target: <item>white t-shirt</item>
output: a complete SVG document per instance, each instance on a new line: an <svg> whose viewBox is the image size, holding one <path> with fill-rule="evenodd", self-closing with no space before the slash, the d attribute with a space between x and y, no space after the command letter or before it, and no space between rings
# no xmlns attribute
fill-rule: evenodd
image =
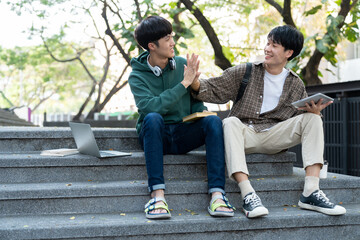
<svg viewBox="0 0 360 240"><path fill-rule="evenodd" d="M280 97L282 93L285 80L289 72L287 69L283 68L283 70L280 74L276 75L273 75L269 73L265 70L264 81L264 86L263 101L261 109L261 113L267 112L272 110L278 105Z"/></svg>

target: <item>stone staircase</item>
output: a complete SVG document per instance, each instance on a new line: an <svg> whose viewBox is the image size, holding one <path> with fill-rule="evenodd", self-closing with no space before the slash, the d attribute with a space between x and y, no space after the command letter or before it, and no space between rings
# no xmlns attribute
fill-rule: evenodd
<svg viewBox="0 0 360 240"><path fill-rule="evenodd" d="M360 239L360 178L329 173L327 179L321 180L321 187L333 202L340 203L347 208L347 215L332 217L320 213L298 209L297 203L303 187L304 171L299 168L293 168L295 154L287 152L275 155L252 154L247 157L252 184L270 212L268 216L257 219L247 219L241 211L241 202L238 186L228 179L226 186L227 195L234 206L238 209L233 218L211 218L206 210L210 199L207 192L205 152L200 149L185 155L168 155L164 157L167 200L172 213L172 218L168 220L147 220L143 211L143 206L149 199L144 155L139 146L135 129L115 129L97 128L93 129L100 149L110 149L133 152L132 156L103 159L82 155L74 155L63 157L40 156L40 150L59 148L76 148L69 128L1 127L0 132L0 239L196 239Z"/></svg>
<svg viewBox="0 0 360 240"><path fill-rule="evenodd" d="M25 121L25 120L20 118L15 114L11 112L1 109L0 110L0 126L32 126L34 125L30 122Z"/></svg>

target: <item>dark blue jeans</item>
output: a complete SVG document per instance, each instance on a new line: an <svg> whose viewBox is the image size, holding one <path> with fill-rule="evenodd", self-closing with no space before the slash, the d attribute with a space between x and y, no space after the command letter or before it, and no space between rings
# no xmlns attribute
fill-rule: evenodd
<svg viewBox="0 0 360 240"><path fill-rule="evenodd" d="M225 171L224 146L222 122L220 118L216 116L209 116L192 123L165 124L161 115L157 113L150 113L144 118L139 136L140 143L144 149L145 155L148 178L148 186L149 192L160 189L165 189L165 184L163 174L163 154L184 154L205 144L206 146L207 172L209 193L216 192L221 192L225 194L224 190L225 180Z"/></svg>

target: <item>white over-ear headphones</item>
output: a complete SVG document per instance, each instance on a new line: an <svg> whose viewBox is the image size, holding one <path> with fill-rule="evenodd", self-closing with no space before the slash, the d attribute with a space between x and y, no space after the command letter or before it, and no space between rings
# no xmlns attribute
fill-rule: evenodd
<svg viewBox="0 0 360 240"><path fill-rule="evenodd" d="M158 66L154 66L153 68L149 62L150 53L147 58L147 63L150 69L151 69L155 76L159 77L162 73L162 71L160 67ZM174 58L173 58L169 59L169 61L170 69L172 70L176 69L176 63Z"/></svg>

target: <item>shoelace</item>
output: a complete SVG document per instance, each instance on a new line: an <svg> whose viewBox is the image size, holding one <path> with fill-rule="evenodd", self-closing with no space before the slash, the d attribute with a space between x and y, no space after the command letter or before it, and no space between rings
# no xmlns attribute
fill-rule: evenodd
<svg viewBox="0 0 360 240"><path fill-rule="evenodd" d="M331 205L333 205L333 202L332 204L328 198L327 198L325 193L323 193L320 189L318 192L314 194L317 199L320 200L326 204Z"/></svg>
<svg viewBox="0 0 360 240"><path fill-rule="evenodd" d="M261 205L261 201L259 197L254 193L251 193L253 194L247 196L245 199L245 204L251 203L250 204L251 207Z"/></svg>

